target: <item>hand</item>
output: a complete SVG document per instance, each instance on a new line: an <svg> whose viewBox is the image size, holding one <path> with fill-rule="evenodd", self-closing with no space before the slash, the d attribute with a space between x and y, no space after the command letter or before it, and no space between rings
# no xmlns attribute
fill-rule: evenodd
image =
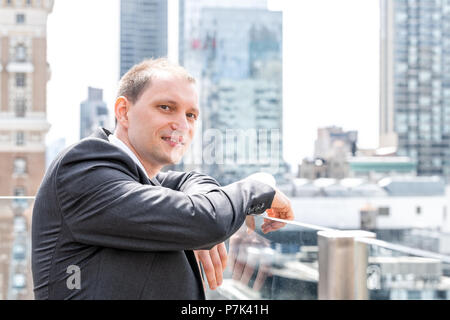
<svg viewBox="0 0 450 320"><path fill-rule="evenodd" d="M270 263L264 254L264 249L270 249L270 244L268 240L260 236L247 224L247 228L243 227L229 239L229 251L230 255L229 262L229 267L233 279L238 281L247 286L256 268L258 269L253 286L253 290L259 291L270 274ZM251 224L254 217L252 216L248 216L246 222Z"/></svg>
<svg viewBox="0 0 450 320"><path fill-rule="evenodd" d="M294 214L291 205L290 201L286 195L279 190L275 188L276 192L270 208L266 210L269 217L287 220L294 220ZM287 224L282 222L270 220L268 219L264 219L264 222L261 227L262 232L266 234L266 233L277 230L285 226Z"/></svg>
<svg viewBox="0 0 450 320"><path fill-rule="evenodd" d="M198 262L202 264L210 289L214 290L222 284L223 278L223 273L226 267L227 261L227 252L226 247L224 243L220 243L209 250L195 250L194 253L196 257Z"/></svg>

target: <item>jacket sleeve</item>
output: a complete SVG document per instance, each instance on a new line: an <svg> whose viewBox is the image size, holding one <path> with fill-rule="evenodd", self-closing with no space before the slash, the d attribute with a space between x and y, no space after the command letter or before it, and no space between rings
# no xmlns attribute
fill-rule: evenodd
<svg viewBox="0 0 450 320"><path fill-rule="evenodd" d="M175 190L181 191L187 194L204 193L221 186L214 178L207 175L193 171L189 172L169 171L167 172L161 172L157 175L157 179L163 187L169 188Z"/></svg>
<svg viewBox="0 0 450 320"><path fill-rule="evenodd" d="M256 181L241 181L222 187L213 179L203 175L195 174L166 177L165 185L177 184L179 191L163 186L144 185L138 182L119 165L105 161L83 161L59 165L55 181L57 194L63 221L71 232L75 241L88 244L123 249L149 251L189 250L211 247L227 239L243 224L246 215L257 207L261 212L270 207L275 192L271 187Z"/></svg>

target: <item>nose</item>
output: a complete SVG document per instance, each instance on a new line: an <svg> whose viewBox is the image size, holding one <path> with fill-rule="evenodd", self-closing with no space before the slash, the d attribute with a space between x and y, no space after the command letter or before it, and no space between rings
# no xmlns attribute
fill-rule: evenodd
<svg viewBox="0 0 450 320"><path fill-rule="evenodd" d="M176 118L171 123L171 129L174 130L179 131L183 133L185 133L189 131L189 124L188 119L187 119L185 114L184 113L180 115L177 115Z"/></svg>

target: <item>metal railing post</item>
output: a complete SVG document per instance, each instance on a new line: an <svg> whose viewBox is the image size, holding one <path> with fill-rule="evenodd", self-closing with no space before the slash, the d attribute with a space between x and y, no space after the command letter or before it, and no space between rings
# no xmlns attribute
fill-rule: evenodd
<svg viewBox="0 0 450 320"><path fill-rule="evenodd" d="M340 300L367 299L367 291L366 272L368 260L367 253L367 248L364 243L360 243L354 240L358 238L375 238L375 233L359 230L353 230L349 231L318 231L318 238L319 274L318 297L321 300Z"/></svg>

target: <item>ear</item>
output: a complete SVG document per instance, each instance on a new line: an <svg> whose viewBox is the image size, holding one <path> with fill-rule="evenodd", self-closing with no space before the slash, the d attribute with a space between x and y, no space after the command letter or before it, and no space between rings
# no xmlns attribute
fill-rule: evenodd
<svg viewBox="0 0 450 320"><path fill-rule="evenodd" d="M116 99L115 106L115 115L117 122L118 125L120 125L125 128L128 128L129 125L128 112L131 105L130 101L124 96L120 96Z"/></svg>

